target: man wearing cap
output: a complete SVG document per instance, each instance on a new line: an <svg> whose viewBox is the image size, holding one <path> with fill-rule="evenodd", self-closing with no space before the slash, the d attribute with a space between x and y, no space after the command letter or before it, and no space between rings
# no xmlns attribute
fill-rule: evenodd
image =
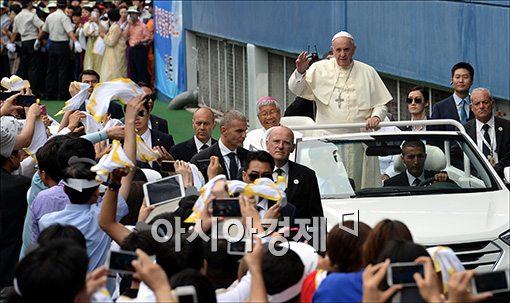
<svg viewBox="0 0 510 303"><path fill-rule="evenodd" d="M356 48L352 35L343 31L334 35L332 42L333 58L316 62L310 66L311 58L307 58L308 52L301 52L296 61L296 69L288 81L289 89L296 95L306 99L315 101L317 106L317 115L316 120L318 124L332 124L346 122L366 122L366 126L371 129L377 127L380 121L385 120L387 109L385 104L393 99L392 97L374 68L353 58Z"/></svg>
<svg viewBox="0 0 510 303"><path fill-rule="evenodd" d="M43 92L43 88L36 85L41 82L38 80L43 76L41 64L41 52L37 49L39 42L37 38L44 22L39 19L33 6L33 0L22 0L21 3L23 8L21 12L15 17L13 25L13 33L16 35L12 35L11 40L13 44L18 33L21 38L22 44L20 52L20 65L17 74L24 79L28 79L31 84L33 92L39 95Z"/></svg>
<svg viewBox="0 0 510 303"><path fill-rule="evenodd" d="M140 12L137 7L132 6L128 10L129 17L128 18L128 26L124 29L124 34L128 41L129 47L129 55L128 62L130 70L130 77L135 83L139 82L150 83L148 76L147 66L148 54L148 45L150 41L150 33L146 24L145 24L139 20Z"/></svg>
<svg viewBox="0 0 510 303"><path fill-rule="evenodd" d="M246 139L243 144L245 149L252 150L267 150L265 142L266 140L265 136L265 132L272 127L280 125L281 114L281 110L280 106L278 102L275 98L268 96L262 98L257 101L257 116L262 128L255 129L247 133ZM294 137L301 138L302 134L298 132L294 132Z"/></svg>
<svg viewBox="0 0 510 303"><path fill-rule="evenodd" d="M66 6L67 2L64 0L57 0L57 10L48 16L41 32L40 32L34 48L38 50L39 46L38 41L42 40L46 33L49 33L50 46L48 52L48 65L46 79L47 98L52 99L67 100L69 95L67 90L68 86L68 70L70 54L69 45L69 39L73 40L75 52L81 53L82 49L74 33L74 27L69 17L65 14L63 10Z"/></svg>
<svg viewBox="0 0 510 303"><path fill-rule="evenodd" d="M0 108L0 148L0 244L0 273L0 300L5 298L7 292L12 285L13 277L21 246L23 226L23 222L27 207L26 198L27 192L30 186L31 180L24 176L12 175L13 172L19 169L22 155L21 148L29 146L32 139L35 121L40 115L40 110L38 104L33 104L29 109L25 126L19 135L18 133L21 127L20 123L12 116L7 116L16 108L11 105L17 95L4 101Z"/></svg>

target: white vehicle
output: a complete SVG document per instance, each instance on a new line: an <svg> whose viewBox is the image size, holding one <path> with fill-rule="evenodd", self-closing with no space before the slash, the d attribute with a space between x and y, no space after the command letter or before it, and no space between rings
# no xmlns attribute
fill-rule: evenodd
<svg viewBox="0 0 510 303"><path fill-rule="evenodd" d="M424 132L398 131L352 132L352 128L363 129L365 124L360 123L289 127L308 134L296 144L296 161L315 170L318 177L324 212L329 229L342 220L342 214L354 214L344 220L358 220L373 226L383 219L400 220L408 226L416 242L427 247L441 245L452 248L466 268L487 271L508 269L510 260L510 228L509 213L510 193L508 187L497 174L488 161L479 151L460 123L452 120L381 122L382 127L417 125L451 124L457 127L459 131L430 131ZM380 163L388 162L397 173L406 169L401 160L401 144L407 140L421 140L426 143L427 155L425 170L446 171L453 183L444 182L423 184L427 186L382 187ZM349 128L351 133L337 134L325 134L326 131ZM509 168L505 168L506 179L510 180ZM287 123L282 119L284 125L299 124ZM310 136L313 130L316 134Z"/></svg>

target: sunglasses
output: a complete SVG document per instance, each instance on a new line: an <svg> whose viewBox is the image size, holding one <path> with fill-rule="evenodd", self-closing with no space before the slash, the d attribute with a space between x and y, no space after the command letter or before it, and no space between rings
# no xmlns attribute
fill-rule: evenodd
<svg viewBox="0 0 510 303"><path fill-rule="evenodd" d="M264 173L260 174L256 172L251 172L253 173L248 174L248 178L249 178L251 182L253 182L258 179L261 178L267 178L272 180L273 178L272 173Z"/></svg>
<svg viewBox="0 0 510 303"><path fill-rule="evenodd" d="M144 110L140 110L138 113L138 116L143 117L148 113Z"/></svg>
<svg viewBox="0 0 510 303"><path fill-rule="evenodd" d="M414 103L419 104L420 104L424 101L422 100L424 99L417 97L413 98L407 98L407 104L411 104L414 100Z"/></svg>

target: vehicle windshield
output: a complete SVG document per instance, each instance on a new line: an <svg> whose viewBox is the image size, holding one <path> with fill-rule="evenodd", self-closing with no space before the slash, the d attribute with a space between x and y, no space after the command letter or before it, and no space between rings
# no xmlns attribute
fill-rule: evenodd
<svg viewBox="0 0 510 303"><path fill-rule="evenodd" d="M480 155L468 141L460 134L437 134L417 133L381 134L376 132L371 134L339 136L325 139L306 139L297 143L296 161L313 169L316 173L322 198L338 198L384 196L415 195L462 192L474 192L498 190L499 186ZM422 183L417 186L409 186L410 182L391 186L383 186L383 175L396 176L400 175L401 179L407 179L411 180L412 176L407 172L402 153L401 146L405 141L424 141L426 148L421 178ZM449 180L445 182L435 182L432 177L439 171L447 172Z"/></svg>

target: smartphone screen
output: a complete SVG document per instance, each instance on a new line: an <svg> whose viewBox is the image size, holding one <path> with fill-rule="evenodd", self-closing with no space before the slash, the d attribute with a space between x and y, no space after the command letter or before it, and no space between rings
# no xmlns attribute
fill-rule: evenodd
<svg viewBox="0 0 510 303"><path fill-rule="evenodd" d="M474 275L473 282L475 289L477 293L488 292L488 291L493 292L504 292L509 290L509 285L508 276L506 271L502 270L503 271L498 271L482 273L478 273Z"/></svg>
<svg viewBox="0 0 510 303"><path fill-rule="evenodd" d="M126 273L131 273L131 274L135 272L135 270L131 264L132 261L138 259L137 255L133 252L129 251L110 251L108 262L108 267L109 271L113 272Z"/></svg>
<svg viewBox="0 0 510 303"><path fill-rule="evenodd" d="M244 255L246 251L246 241L244 240L240 240L242 241L234 242L228 242L227 249L227 253L233 255Z"/></svg>
<svg viewBox="0 0 510 303"><path fill-rule="evenodd" d="M187 285L189 286L182 286L175 288L175 294L177 295L179 303L194 303L198 302L197 299L197 295L195 287L191 285Z"/></svg>
<svg viewBox="0 0 510 303"><path fill-rule="evenodd" d="M401 284L405 286L409 286L416 285L416 281L414 279L413 275L417 272L424 276L424 268L423 264L409 263L395 263L390 265L389 271L388 275L391 276L391 281L389 278L388 284L391 285L397 284Z"/></svg>
<svg viewBox="0 0 510 303"><path fill-rule="evenodd" d="M161 166L161 171L164 172L175 172L175 165L174 167L175 161L163 160Z"/></svg>
<svg viewBox="0 0 510 303"><path fill-rule="evenodd" d="M231 198L227 199L217 199L213 200L212 204L213 212L213 216L232 217L241 217L241 213L240 209L239 200L236 198Z"/></svg>

